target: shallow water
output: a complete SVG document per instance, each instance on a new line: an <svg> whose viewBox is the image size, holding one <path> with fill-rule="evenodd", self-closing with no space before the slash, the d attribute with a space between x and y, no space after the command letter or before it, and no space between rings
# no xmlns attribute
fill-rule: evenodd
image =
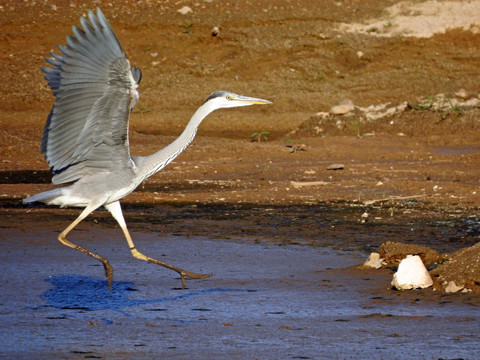
<svg viewBox="0 0 480 360"><path fill-rule="evenodd" d="M388 290L391 274L383 272L362 272L351 267L364 261L364 253L296 245L256 244L252 242L177 236L137 232L132 234L138 248L150 256L199 272L213 272L215 276L202 280L187 279L187 289L179 290L180 281L174 272L131 258L118 229L109 229L96 225L85 231L75 231L71 237L79 243L108 257L115 269L113 290L109 293L102 266L94 260L61 245L55 240L56 231L41 227L26 231L11 229L1 229L0 256L2 290L0 296L1 310L1 358L153 358L198 359L209 358L268 359L291 358L313 359L326 358L410 358L414 353L416 358L461 358L472 359L480 357L478 329L480 325L478 302L458 301L458 297L425 297L420 293L407 296Z"/></svg>

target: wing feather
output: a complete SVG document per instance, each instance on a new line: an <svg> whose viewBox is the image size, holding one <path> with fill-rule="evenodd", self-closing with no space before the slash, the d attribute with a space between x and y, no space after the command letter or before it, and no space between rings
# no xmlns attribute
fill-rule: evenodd
<svg viewBox="0 0 480 360"><path fill-rule="evenodd" d="M112 29L99 8L96 13L88 12L88 20L82 16L79 21L82 27L72 26L73 34L66 37L66 46L57 46L62 54L51 53L52 58L46 60L52 67L42 69L49 86L54 92L56 100L47 119L43 134L41 150L55 175L52 182L60 184L77 180L86 175L134 166L129 154L128 132L128 122L132 101L137 98L136 89L141 77L140 70L130 65L125 53Z"/></svg>

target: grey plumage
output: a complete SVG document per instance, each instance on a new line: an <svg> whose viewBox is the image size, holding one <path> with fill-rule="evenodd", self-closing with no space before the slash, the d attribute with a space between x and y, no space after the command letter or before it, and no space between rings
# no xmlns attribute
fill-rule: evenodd
<svg viewBox="0 0 480 360"><path fill-rule="evenodd" d="M124 51L102 12L98 9L97 16L89 12L89 22L82 16L81 21L84 30L74 26L73 31L76 37L67 36L67 46L57 46L63 55L52 54L53 59L46 60L55 68L43 68L49 85L55 92L56 101L49 116L44 130L41 149L54 174L53 183L60 184L78 180L85 174L83 170L88 169L89 175L107 169L113 169L128 162L129 155L128 142L128 121L130 105L137 84L131 75L129 63ZM104 159L101 169L97 166L99 159Z"/></svg>
<svg viewBox="0 0 480 360"><path fill-rule="evenodd" d="M103 206L110 211L121 227L133 256L171 269L181 274L183 288L185 284L184 277L203 278L210 275L195 274L148 257L139 252L135 247L125 224L119 200L130 193L146 178L163 168L187 147L193 139L200 124L207 115L216 109L270 103L265 100L246 97L223 91L213 93L197 110L183 132L173 143L149 156L130 156L128 133L128 124L130 113L138 98L137 88L142 76L140 69L131 66L121 45L101 10L97 9L96 15L90 11L87 19L80 17L81 28L73 26L73 35L67 36L66 46L58 46L61 54L51 53L52 58L46 60L51 67L42 68L49 86L54 92L55 102L45 124L41 145L41 150L54 175L52 180L54 184L74 183L68 186L47 191L24 199L25 203L40 201L49 204L64 206L77 206L85 208L77 219L58 236L60 242L94 257L103 263L111 288L113 271L107 259L68 241L65 236L81 221L98 207Z"/></svg>

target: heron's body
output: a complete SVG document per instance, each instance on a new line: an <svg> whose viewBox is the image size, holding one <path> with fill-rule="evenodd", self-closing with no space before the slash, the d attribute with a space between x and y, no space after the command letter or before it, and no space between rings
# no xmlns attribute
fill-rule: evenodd
<svg viewBox="0 0 480 360"><path fill-rule="evenodd" d="M87 172L77 181L73 184L69 186L52 190L35 195L24 201L29 202L40 201L50 205L58 205L64 207L85 207L93 201L103 199L102 205L118 201L132 192L147 178L165 167L172 161L193 141L199 124L190 123L181 135L175 141L164 148L153 154L148 156L131 156L126 165L119 169L115 168L108 168L103 171L98 171ZM202 108L205 104L198 109L196 114L208 115L207 110Z"/></svg>
<svg viewBox="0 0 480 360"><path fill-rule="evenodd" d="M41 150L49 164L54 175L52 180L53 184L71 184L64 187L53 189L24 199L24 203L39 202L65 207L70 206L85 208L78 218L58 236L60 242L100 260L103 264L111 287L113 270L106 259L67 240L66 236L76 225L97 208L104 206L118 222L123 231L133 256L171 269L181 274L183 288L185 284L184 277L199 278L211 276L192 273L143 255L135 247L125 224L119 200L129 194L147 178L166 166L188 146L194 138L199 125L206 116L216 109L270 103L265 100L240 96L229 92L219 91L212 93L195 113L181 135L168 146L149 156L130 156L128 135L128 122L130 113L139 97L137 90L141 77L140 70L130 65L124 51L102 12L97 8L97 14L89 13L89 21L82 17L80 21L83 29L73 26L74 36L67 36L67 45L59 48L63 55L51 54L53 58L46 61L54 67L41 69L46 73L45 77L54 93L56 100L46 122L42 139Z"/></svg>

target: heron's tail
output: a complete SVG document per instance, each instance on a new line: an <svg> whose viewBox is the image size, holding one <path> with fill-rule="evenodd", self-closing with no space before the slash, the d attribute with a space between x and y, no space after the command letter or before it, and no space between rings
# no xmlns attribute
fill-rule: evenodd
<svg viewBox="0 0 480 360"><path fill-rule="evenodd" d="M53 201L58 197L63 195L63 188L57 188L59 189L55 189L43 192L29 197L22 200L23 204L37 202L42 202L46 204L50 204Z"/></svg>

